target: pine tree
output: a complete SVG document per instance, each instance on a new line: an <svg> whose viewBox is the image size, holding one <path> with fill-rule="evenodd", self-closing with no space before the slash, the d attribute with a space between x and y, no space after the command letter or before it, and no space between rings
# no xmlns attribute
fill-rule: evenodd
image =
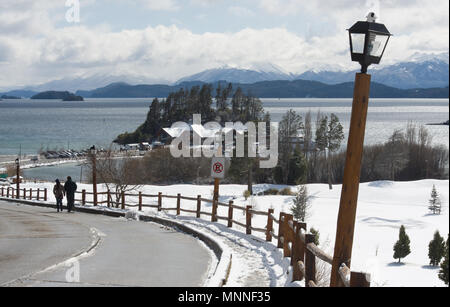
<svg viewBox="0 0 450 307"><path fill-rule="evenodd" d="M308 217L308 211L310 207L309 200L310 202L310 196L309 198L307 188L304 184L299 186L298 190L295 197L293 201L293 204L291 208L291 211L295 219L300 222L305 222Z"/></svg>
<svg viewBox="0 0 450 307"><path fill-rule="evenodd" d="M332 169L331 165L330 154L340 149L341 143L344 138L343 128L339 121L339 118L335 114L331 114L330 120L329 122L327 116L322 117L318 122L318 125L316 131L316 141L317 147L321 152L325 151L327 153L326 157L327 167L327 174L329 186L330 190L332 190L332 184L333 180Z"/></svg>
<svg viewBox="0 0 450 307"><path fill-rule="evenodd" d="M436 231L434 235L434 239L429 243L429 251L428 255L430 260L430 265L434 266L438 266L440 263L445 254L445 245L444 238L440 236L440 235L439 231Z"/></svg>
<svg viewBox="0 0 450 307"><path fill-rule="evenodd" d="M441 265L441 269L439 274L439 278L444 281L446 285L449 285L449 237L448 237L446 242L445 249L445 253L444 260Z"/></svg>
<svg viewBox="0 0 450 307"><path fill-rule="evenodd" d="M310 228L310 232L313 236L314 234L314 244L317 246L319 246L320 242L320 233L319 231L314 229L315 228Z"/></svg>
<svg viewBox="0 0 450 307"><path fill-rule="evenodd" d="M431 198L429 201L429 209L432 213L433 214L440 214L441 212L441 201L438 193L434 184L433 187L431 194Z"/></svg>
<svg viewBox="0 0 450 307"><path fill-rule="evenodd" d="M400 229L399 238L394 247L394 259L399 259L399 263L400 263L402 258L404 258L410 254L411 253L410 246L410 240L407 234L406 233L405 227L402 225Z"/></svg>

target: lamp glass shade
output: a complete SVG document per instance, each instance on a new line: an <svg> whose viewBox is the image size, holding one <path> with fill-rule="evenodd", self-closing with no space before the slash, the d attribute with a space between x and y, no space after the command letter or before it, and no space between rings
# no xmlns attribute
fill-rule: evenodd
<svg viewBox="0 0 450 307"><path fill-rule="evenodd" d="M365 34L357 33L352 33L351 36L352 44L352 48L351 52L353 53L362 54L364 53L365 41Z"/></svg>
<svg viewBox="0 0 450 307"><path fill-rule="evenodd" d="M374 33L370 33L369 35L368 50L369 55L373 57L381 57L382 55L386 45L389 38L389 36L385 35L381 35Z"/></svg>

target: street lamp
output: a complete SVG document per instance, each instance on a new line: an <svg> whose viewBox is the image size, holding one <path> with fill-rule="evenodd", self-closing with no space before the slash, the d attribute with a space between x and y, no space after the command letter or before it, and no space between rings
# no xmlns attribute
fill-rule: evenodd
<svg viewBox="0 0 450 307"><path fill-rule="evenodd" d="M364 141L368 107L369 101L371 76L367 72L368 66L372 64L379 64L383 55L391 35L387 29L383 24L376 23L376 18L375 13L369 13L365 22L359 21L349 29L351 58L361 64L361 73L356 74L355 80L352 110L344 173L340 204L338 217L330 286L335 287L343 286L343 282L340 277L339 270L344 263L350 269L357 206Z"/></svg>
<svg viewBox="0 0 450 307"><path fill-rule="evenodd" d="M20 196L20 161L18 157L15 161L16 167L16 188L17 190L16 195L16 199L18 199L20 198L19 194Z"/></svg>
<svg viewBox="0 0 450 307"><path fill-rule="evenodd" d="M93 200L94 206L97 206L98 202L97 201L97 187L96 168L96 155L97 151L95 145L90 148L90 152L92 159L92 169L93 187Z"/></svg>
<svg viewBox="0 0 450 307"><path fill-rule="evenodd" d="M367 73L367 68L372 64L379 64L384 54L387 45L391 36L392 36L384 24L377 23L375 22L377 18L375 13L370 13L367 17L367 21L359 21L356 23L349 29L350 47L352 61L360 62L361 66L361 73Z"/></svg>

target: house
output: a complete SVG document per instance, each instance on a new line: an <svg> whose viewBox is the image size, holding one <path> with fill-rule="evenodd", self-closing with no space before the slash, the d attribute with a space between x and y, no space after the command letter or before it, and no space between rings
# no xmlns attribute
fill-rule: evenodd
<svg viewBox="0 0 450 307"><path fill-rule="evenodd" d="M126 144L125 146L125 150L139 150L140 146L140 144Z"/></svg>

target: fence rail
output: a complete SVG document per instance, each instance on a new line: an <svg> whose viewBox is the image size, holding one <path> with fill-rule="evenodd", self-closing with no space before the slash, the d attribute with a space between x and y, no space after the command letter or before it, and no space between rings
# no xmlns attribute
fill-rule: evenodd
<svg viewBox="0 0 450 307"><path fill-rule="evenodd" d="M27 189L25 188L17 190L17 188L9 187L1 187L0 190L0 196L3 197L16 199L23 200L34 200L41 201L39 200L47 201L48 197L48 195L47 188L43 189L38 188L36 189Z"/></svg>
<svg viewBox="0 0 450 307"><path fill-rule="evenodd" d="M179 195L165 195L161 192L156 195L140 193L136 194L122 192L117 194L110 191L97 193L98 196L106 196L106 200L97 201L97 204L105 204L109 207L114 207L124 209L128 207L137 208L141 211L145 208L154 208L160 211L175 211L177 216L183 213L195 214L198 219L205 215L211 218L211 222L226 221L229 229L235 224L245 229L246 234L250 235L254 232L265 234L267 242L273 242L274 238L277 243L277 247L283 249L283 257L290 257L293 270L293 281L305 281L305 287L317 287L318 283L316 271L316 262L320 260L331 265L334 258L316 246L314 235L306 233L307 224L294 221L292 215L281 212L278 220L274 215L274 209L268 209L267 212L255 210L250 206L244 207L235 205L231 200L228 204L204 198L199 194L196 198ZM17 190L11 187L1 187L0 192L2 197L47 201L47 189L20 189L18 197ZM345 287L370 287L369 276L363 273L351 272L346 264L342 264L338 273ZM86 199L94 193L83 190L75 193L82 198L74 199L83 206L95 203ZM264 228L252 226L253 215L268 217ZM245 214L245 223L234 219L234 209L242 210ZM196 210L182 208L183 201L189 201L196 202ZM168 208L163 206L163 199L176 200L176 207ZM228 208L228 216L218 216L217 210L219 206ZM210 212L202 211L202 203L212 204ZM137 199L137 204L132 204L125 201L130 197ZM274 221L278 227L278 232L275 234ZM154 204L148 201L153 200Z"/></svg>

